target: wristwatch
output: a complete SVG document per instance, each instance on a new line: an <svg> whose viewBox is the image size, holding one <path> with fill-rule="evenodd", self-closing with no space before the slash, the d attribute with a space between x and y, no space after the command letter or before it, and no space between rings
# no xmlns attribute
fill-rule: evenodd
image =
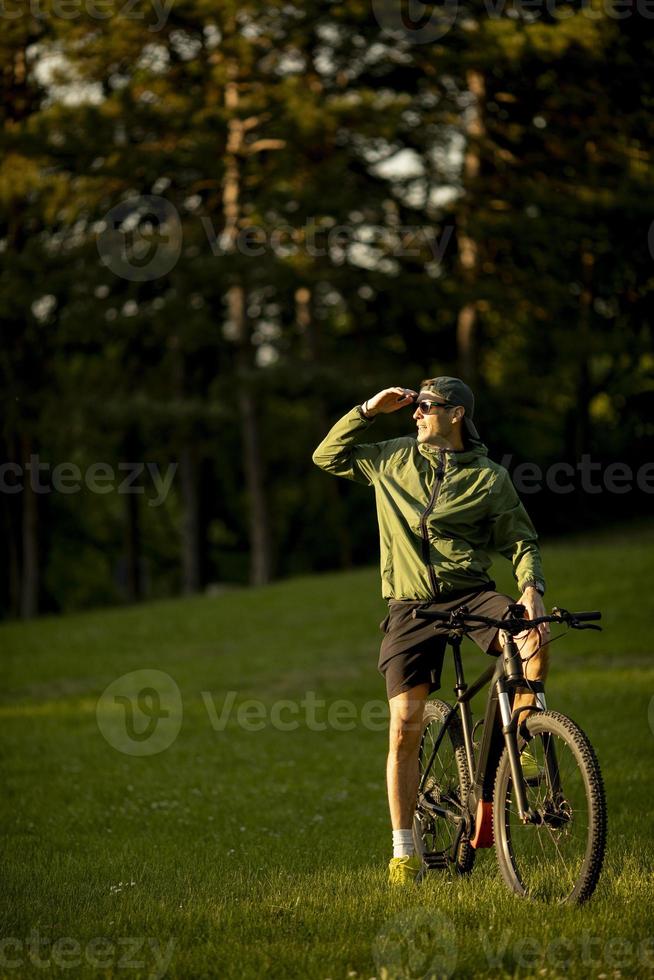
<svg viewBox="0 0 654 980"><path fill-rule="evenodd" d="M541 580L535 579L524 583L523 592L526 588L531 587L535 588L542 597L545 592L545 583Z"/></svg>

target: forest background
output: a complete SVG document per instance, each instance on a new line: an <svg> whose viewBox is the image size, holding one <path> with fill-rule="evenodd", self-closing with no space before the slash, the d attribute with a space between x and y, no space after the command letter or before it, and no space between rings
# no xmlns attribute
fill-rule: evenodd
<svg viewBox="0 0 654 980"><path fill-rule="evenodd" d="M505 463L542 536L558 536L650 513L654 490L654 365L651 292L654 257L652 132L654 70L653 6L643 2L488 1L401 8L388 2L147 0L3 0L1 37L0 292L2 421L0 611L11 618L225 587L377 561L376 527L368 490L328 478L311 465L311 452L337 417L381 388L439 374L460 374L477 394L477 425L492 457ZM376 440L414 431L409 413L375 422Z"/></svg>

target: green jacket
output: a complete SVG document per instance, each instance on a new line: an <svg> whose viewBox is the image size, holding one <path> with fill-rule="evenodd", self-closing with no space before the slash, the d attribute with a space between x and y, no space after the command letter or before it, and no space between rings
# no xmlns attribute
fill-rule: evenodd
<svg viewBox="0 0 654 980"><path fill-rule="evenodd" d="M314 463L328 472L372 486L375 490L380 539L382 593L385 598L431 600L452 591L489 583L488 570L493 562L488 549L497 551L511 560L519 591L531 580L544 581L536 533L505 468L487 458L485 445L477 441L461 452L420 445L412 435L382 442L357 444L357 439L375 423L363 416L360 408L354 408L338 421L312 455Z"/></svg>

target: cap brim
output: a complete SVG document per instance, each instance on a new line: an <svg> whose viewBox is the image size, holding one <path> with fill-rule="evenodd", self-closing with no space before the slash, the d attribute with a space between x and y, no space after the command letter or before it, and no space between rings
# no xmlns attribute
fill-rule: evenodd
<svg viewBox="0 0 654 980"><path fill-rule="evenodd" d="M468 435L475 439L480 439L479 434L472 420L465 416L464 417L464 421L465 425Z"/></svg>

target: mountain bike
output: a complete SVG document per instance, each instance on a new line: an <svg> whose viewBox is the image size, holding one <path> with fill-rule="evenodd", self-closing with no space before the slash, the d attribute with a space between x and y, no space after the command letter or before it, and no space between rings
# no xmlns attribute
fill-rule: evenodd
<svg viewBox="0 0 654 980"><path fill-rule="evenodd" d="M416 850L422 857L425 871L448 868L461 874L472 871L477 849L495 846L502 879L518 896L560 903L581 903L590 898L599 880L605 849L607 819L604 789L598 761L588 737L572 720L559 712L547 710L543 684L526 678L515 636L542 623L562 624L574 629L601 629L590 622L601 618L600 612L571 612L555 607L551 615L529 620L522 605L510 604L501 620L470 614L464 605L447 614L418 606L412 616L446 623L454 661L456 702L453 706L437 698L426 701L419 755L419 785L413 828ZM460 650L463 637L479 624L497 627L503 653L470 687L465 683ZM471 700L486 684L490 684L484 718L473 725ZM535 706L513 708L514 694L525 689L535 693ZM518 721L528 711L527 721Z"/></svg>

